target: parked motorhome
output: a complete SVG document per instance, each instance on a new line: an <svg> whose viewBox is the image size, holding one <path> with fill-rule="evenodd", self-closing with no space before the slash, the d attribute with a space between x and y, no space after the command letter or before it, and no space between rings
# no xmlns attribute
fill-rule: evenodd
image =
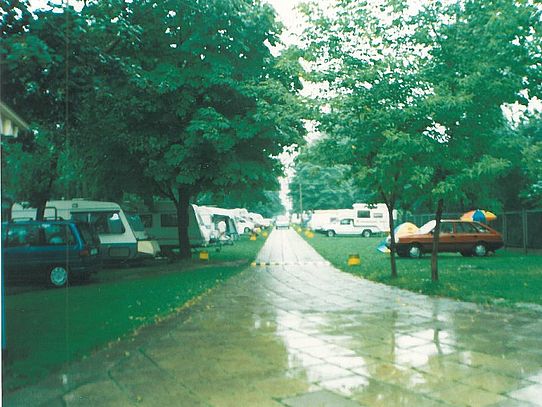
<svg viewBox="0 0 542 407"><path fill-rule="evenodd" d="M179 247L178 230L178 222L176 209L172 201L158 201L153 204L152 208L146 208L142 207L138 211L146 231L153 239L157 240L160 246L163 250L168 251ZM188 232L191 247L204 247L209 245L211 238L211 229L205 226L205 224L195 205L189 205L189 223Z"/></svg>
<svg viewBox="0 0 542 407"><path fill-rule="evenodd" d="M53 200L47 202L44 216L45 220L74 220L91 224L98 234L100 241L100 253L104 261L127 261L136 259L138 255L138 243L134 232L123 210L117 203L111 202L93 201L81 199L71 200ZM36 209L26 207L17 203L13 205L11 215L13 220L30 220L36 218Z"/></svg>
<svg viewBox="0 0 542 407"><path fill-rule="evenodd" d="M371 234L378 233L389 233L389 218L387 206L381 203L372 205L370 205L363 203L354 203L353 208L355 213L354 220L354 225L358 227L363 227L367 230L370 230ZM394 209L393 216L395 221L397 218L397 211ZM367 232L364 236L368 236Z"/></svg>
<svg viewBox="0 0 542 407"><path fill-rule="evenodd" d="M378 204L370 205L362 203L355 203L352 209L338 209L314 211L308 225L314 230L325 233L342 234L357 234L368 237L374 234L389 232L389 218L387 208L385 204ZM346 227L345 225L351 225L352 230L347 233L341 230ZM394 220L396 217L396 212L394 212ZM343 221L344 225L339 224ZM351 222L346 221L351 220Z"/></svg>

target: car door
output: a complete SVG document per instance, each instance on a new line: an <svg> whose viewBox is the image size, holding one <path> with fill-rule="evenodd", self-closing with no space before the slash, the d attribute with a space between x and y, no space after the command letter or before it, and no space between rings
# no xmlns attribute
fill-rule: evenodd
<svg viewBox="0 0 542 407"><path fill-rule="evenodd" d="M471 252L475 243L478 241L480 232L470 223L466 222L458 222L456 225L457 233L458 247L458 251Z"/></svg>
<svg viewBox="0 0 542 407"><path fill-rule="evenodd" d="M352 226L353 220L351 219L341 219L337 225L336 226L336 233L340 235L348 235L352 234L353 224Z"/></svg>
<svg viewBox="0 0 542 407"><path fill-rule="evenodd" d="M74 258L74 254L76 250L76 241L71 229L67 224L51 223L43 223L41 226L43 239L40 243L39 257L39 261L43 270L48 269L56 265L68 265Z"/></svg>
<svg viewBox="0 0 542 407"><path fill-rule="evenodd" d="M454 231L453 222L443 222L440 224L439 247L439 252L452 252L457 251L456 246L456 237Z"/></svg>
<svg viewBox="0 0 542 407"><path fill-rule="evenodd" d="M6 273L6 278L10 280L18 280L27 278L30 275L39 267L39 261L36 255L36 248L39 243L39 228L38 224L24 224L10 223L7 227L5 246L3 250L4 258L4 269Z"/></svg>

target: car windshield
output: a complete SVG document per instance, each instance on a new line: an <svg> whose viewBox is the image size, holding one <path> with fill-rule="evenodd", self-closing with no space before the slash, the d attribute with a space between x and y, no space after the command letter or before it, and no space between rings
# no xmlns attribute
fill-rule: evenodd
<svg viewBox="0 0 542 407"><path fill-rule="evenodd" d="M423 225L418 231L417 234L427 234L431 232L434 228L436 224L436 220L432 220Z"/></svg>

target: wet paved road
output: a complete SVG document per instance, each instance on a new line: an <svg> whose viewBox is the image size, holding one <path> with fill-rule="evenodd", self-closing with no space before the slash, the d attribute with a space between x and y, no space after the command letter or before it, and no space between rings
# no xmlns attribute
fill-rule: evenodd
<svg viewBox="0 0 542 407"><path fill-rule="evenodd" d="M56 375L41 384L9 396L6 405L122 406L126 405L165 406L382 406L542 406L542 319L540 313L509 311L442 299L434 299L362 280L332 268L291 229L272 232L257 261L273 265L252 267L230 280L185 312L72 366L62 376Z"/></svg>

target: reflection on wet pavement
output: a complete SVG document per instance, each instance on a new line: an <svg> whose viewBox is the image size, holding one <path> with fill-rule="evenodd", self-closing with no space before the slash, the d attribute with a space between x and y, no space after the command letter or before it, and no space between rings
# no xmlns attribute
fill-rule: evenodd
<svg viewBox="0 0 542 407"><path fill-rule="evenodd" d="M53 397L68 405L296 406L542 406L542 316L534 312L487 308L451 300L430 298L361 279L339 271L327 264L313 249L290 229L271 233L256 262L272 265L251 267L211 293L182 317L176 317L152 329L108 352L103 352L66 372L70 383ZM30 400L43 400L45 392L38 387L12 395L11 405L27 405ZM85 375L80 373L84 368L93 373Z"/></svg>

